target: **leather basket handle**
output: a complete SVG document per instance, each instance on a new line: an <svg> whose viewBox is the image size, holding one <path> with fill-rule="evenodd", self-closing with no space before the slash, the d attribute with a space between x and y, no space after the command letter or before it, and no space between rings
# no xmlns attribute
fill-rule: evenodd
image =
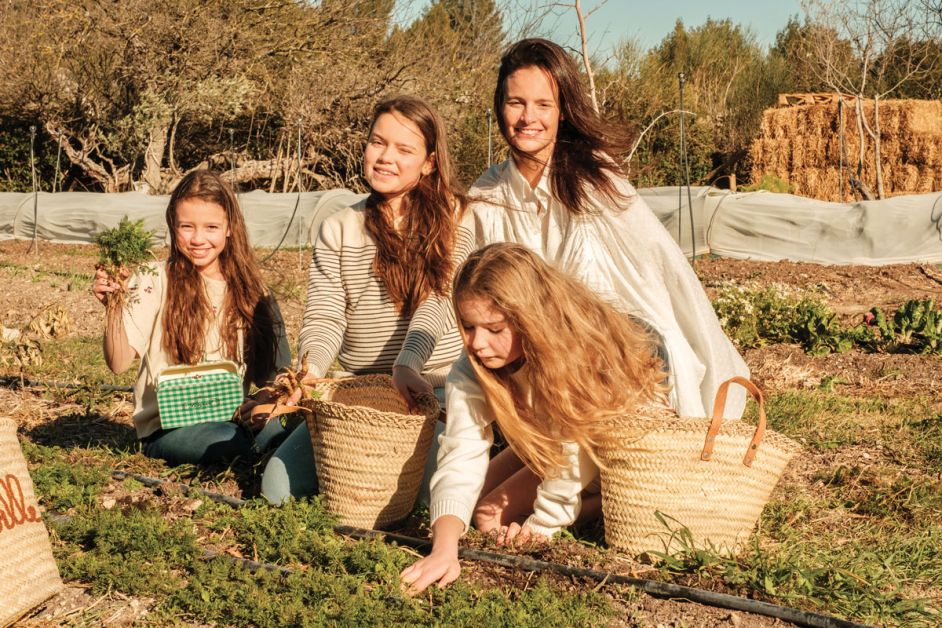
<svg viewBox="0 0 942 628"><path fill-rule="evenodd" d="M723 412L725 408L730 384L735 383L744 387L758 403L759 411L759 418L757 427L743 459L744 466L751 467L759 446L763 440L766 429L766 417L763 394L753 382L740 376L736 376L722 383L717 391L714 403L712 419L701 454L701 460L706 461L711 460L716 438L723 420Z"/></svg>

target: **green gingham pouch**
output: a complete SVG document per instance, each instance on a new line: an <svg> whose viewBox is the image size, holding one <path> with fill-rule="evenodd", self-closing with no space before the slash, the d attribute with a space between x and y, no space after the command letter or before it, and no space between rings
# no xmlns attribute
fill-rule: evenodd
<svg viewBox="0 0 942 628"><path fill-rule="evenodd" d="M159 416L162 430L209 422L222 422L231 420L244 399L242 377L236 364L230 361L200 363L194 366L184 365L169 367L158 374L156 390Z"/></svg>

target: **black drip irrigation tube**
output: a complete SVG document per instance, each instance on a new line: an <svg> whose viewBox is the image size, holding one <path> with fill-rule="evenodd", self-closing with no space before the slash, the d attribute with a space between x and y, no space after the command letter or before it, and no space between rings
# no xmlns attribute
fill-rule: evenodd
<svg viewBox="0 0 942 628"><path fill-rule="evenodd" d="M29 387L36 387L60 389L72 389L76 390L87 389L93 389L103 392L133 392L133 387L125 385L91 384L84 384L80 382L68 382L44 380L35 380L23 377L15 376L0 376L0 385L10 388Z"/></svg>
<svg viewBox="0 0 942 628"><path fill-rule="evenodd" d="M705 605L770 617L813 628L866 628L866 625L818 613L778 605L767 602L675 584L633 577L546 561L482 550L459 548L459 558L493 564L512 569L536 572L547 572L572 577L592 579L603 585L607 583L630 585L654 597L672 599L681 599ZM111 476L117 480L132 479L153 489L170 484L187 496L198 495L238 508L245 505L248 501L199 488L129 472L115 470ZM337 524L333 529L336 534L359 540L378 540L388 543L394 543L427 553L432 546L429 540L392 533ZM285 567L227 555L206 550L203 558L224 558L238 564L250 572L265 571L289 575L297 572Z"/></svg>

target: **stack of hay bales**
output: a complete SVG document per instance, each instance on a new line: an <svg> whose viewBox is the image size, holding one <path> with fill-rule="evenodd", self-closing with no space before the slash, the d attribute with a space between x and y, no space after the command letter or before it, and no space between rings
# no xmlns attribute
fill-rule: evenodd
<svg viewBox="0 0 942 628"><path fill-rule="evenodd" d="M845 148L843 199L841 193L840 150L838 101L836 94L830 102L769 108L764 112L760 134L751 147L752 182L759 181L763 175L773 174L789 183L794 194L823 200L848 201L855 198L847 182L850 174L856 174L860 143L854 97L844 97L843 107ZM942 190L942 101L902 100L880 100L879 116L884 189L887 195L916 194ZM865 151L861 179L877 197L877 184L874 156L874 141L864 130ZM873 100L866 100L863 105L864 117L871 130L875 130Z"/></svg>

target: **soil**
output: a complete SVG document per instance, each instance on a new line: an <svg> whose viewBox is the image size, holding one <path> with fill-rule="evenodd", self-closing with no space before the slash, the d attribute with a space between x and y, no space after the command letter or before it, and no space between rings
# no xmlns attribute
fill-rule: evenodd
<svg viewBox="0 0 942 628"><path fill-rule="evenodd" d="M97 259L97 248L92 245L63 245L40 243L38 252L27 253L29 243L18 241L0 241L0 281L4 286L0 300L0 323L7 328L22 328L38 313L50 307L61 305L71 313L74 331L79 335L100 334L103 326L104 309L91 294L90 289ZM309 253L294 251L279 251L261 267L264 278L275 294L287 326L289 338L296 338L300 328L306 290L307 267ZM167 249L158 249L157 256L162 259L166 257Z"/></svg>
<svg viewBox="0 0 942 628"><path fill-rule="evenodd" d="M698 261L695 267L709 293L721 282L773 284L820 291L834 310L853 320L876 305L890 312L908 299L942 299L942 271L933 266L911 264L880 267L832 266L784 262L776 263L715 259ZM817 357L808 356L798 346L776 345L745 351L744 356L760 386L771 391L826 387L840 394L898 398L932 395L942 384L942 370L938 356L864 354L855 352ZM62 305L72 317L72 335L100 335L104 311L88 291L97 255L94 246L41 244L37 253L27 254L28 242L0 241L0 280L5 285L0 303L0 322L7 328L23 328L40 310ZM89 415L81 403L31 390L0 387L0 405L20 426L20 432L35 442L66 447L98 443L133 451L134 442L129 395L119 397L101 414ZM626 593L618 596L619 613L614 625L697 626L780 626L781 621L678 601ZM73 624L79 614L86 621L93 617L105 625L122 625L144 620L154 601L115 594L91 596L81 583L72 583L20 624L26 626ZM263 274L276 293L291 339L297 338L304 306L308 252L280 251L263 266ZM561 542L548 551L532 553L540 559L643 577L652 567L572 541ZM199 474L183 477L165 473L141 456L129 458L127 470L189 483L198 482L207 489L233 496L250 497L257 494L257 487L241 485L232 475ZM482 587L533 586L535 574L464 560L464 578ZM102 508L117 507L140 500L156 499L150 490L127 492L118 481L102 494ZM197 499L162 490L160 498L174 502L166 508L169 517L186 517L199 504ZM802 458L788 472L795 481L807 484L816 470L836 461ZM597 587L597 582L551 576L562 589L583 590ZM469 546L497 551L489 539L471 537ZM854 451L853 455L863 459L868 452ZM403 530L417 537L419 530Z"/></svg>
<svg viewBox="0 0 942 628"><path fill-rule="evenodd" d="M942 270L933 265L921 264L890 265L877 267L853 265L824 265L795 262L765 262L717 258L697 261L695 267L709 294L719 282L730 282L741 285L752 283L762 286L780 284L801 290L816 289L823 293L832 309L839 314L847 315L863 314L875 306L886 310L894 310L908 299L942 299Z"/></svg>
<svg viewBox="0 0 942 628"><path fill-rule="evenodd" d="M146 615L155 602L151 599L130 597L117 592L110 592L103 595L90 594L84 585L70 582L66 587L42 606L15 624L25 628L71 625L79 618L83 625L90 624L91 620L97 621L102 626L129 626L146 619Z"/></svg>

